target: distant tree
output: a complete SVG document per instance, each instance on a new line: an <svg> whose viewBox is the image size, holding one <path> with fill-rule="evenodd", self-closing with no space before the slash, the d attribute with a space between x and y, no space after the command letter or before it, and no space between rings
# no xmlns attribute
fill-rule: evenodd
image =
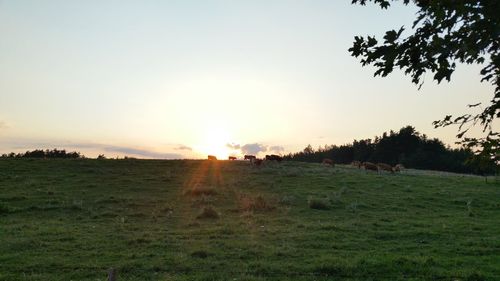
<svg viewBox="0 0 500 281"><path fill-rule="evenodd" d="M31 151L26 151L22 157L25 158L45 158L46 155L44 151L42 150L35 150Z"/></svg>
<svg viewBox="0 0 500 281"><path fill-rule="evenodd" d="M475 168L474 172L477 174L485 176L485 181L487 181L487 176L497 174L498 172L498 167L495 165L493 165L489 158L483 156L485 155L473 155L475 156L468 160L468 164L469 164Z"/></svg>
<svg viewBox="0 0 500 281"><path fill-rule="evenodd" d="M17 153L12 152L7 155L8 154L3 154L2 157L15 158L82 158L86 157L78 152L66 152L66 150L59 150L57 149L49 150L36 149L32 151L27 151L24 153Z"/></svg>
<svg viewBox="0 0 500 281"><path fill-rule="evenodd" d="M433 73L433 79L440 83L443 79L450 80L457 63L476 64L485 65L481 71L481 81L489 82L495 87L492 99L489 104L482 108L480 113L465 114L454 118L448 114L444 119L432 122L436 128L455 124L459 126L457 137L460 143L497 162L500 161L500 134L493 131L492 124L495 119L500 117L500 0L469 0L447 1L411 0L399 0L406 5L413 3L419 9L412 27L414 33L406 38L402 36L405 28L387 31L381 43L373 36L364 37L356 36L353 46L349 50L352 56L361 58L362 65L374 65L377 69L374 75L385 77L396 68L403 70L406 75L410 75L413 82L421 87L423 83L423 75L427 72ZM368 2L374 2L386 10L394 0L352 0L352 3L364 5ZM476 125L481 126L485 137L477 138L467 137L466 133ZM472 108L480 108L480 103L468 106Z"/></svg>
<svg viewBox="0 0 500 281"><path fill-rule="evenodd" d="M353 145L353 160L359 161L363 161L364 162L370 160L370 158L374 150L374 145L371 140L372 139L365 139L367 140L362 140L358 141L354 140Z"/></svg>
<svg viewBox="0 0 500 281"><path fill-rule="evenodd" d="M98 159L106 159L105 155L103 154L99 154L97 158Z"/></svg>
<svg viewBox="0 0 500 281"><path fill-rule="evenodd" d="M304 152L306 154L310 154L314 153L314 150L310 144L304 149L303 153Z"/></svg>

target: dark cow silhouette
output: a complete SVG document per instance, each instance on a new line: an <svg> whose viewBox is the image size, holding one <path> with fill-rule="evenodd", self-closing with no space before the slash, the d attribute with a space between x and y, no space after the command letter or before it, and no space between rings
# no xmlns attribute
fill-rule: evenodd
<svg viewBox="0 0 500 281"><path fill-rule="evenodd" d="M379 170L383 170L388 171L392 173L394 173L394 172L391 166L387 164L383 163L378 163L377 165L379 169Z"/></svg>
<svg viewBox="0 0 500 281"><path fill-rule="evenodd" d="M373 163L369 162L364 162L362 165L364 166L365 170L372 170L378 172L379 169L378 166Z"/></svg>
<svg viewBox="0 0 500 281"><path fill-rule="evenodd" d="M393 171L396 172L400 172L406 168L401 164L397 164L397 165L393 167Z"/></svg>
<svg viewBox="0 0 500 281"><path fill-rule="evenodd" d="M228 159L228 160L232 160L231 161L238 159L237 158L233 156L229 156Z"/></svg>
<svg viewBox="0 0 500 281"><path fill-rule="evenodd" d="M250 160L251 161L256 159L256 156L252 155L245 155L244 158L244 160Z"/></svg>
<svg viewBox="0 0 500 281"><path fill-rule="evenodd" d="M353 165L351 166L358 167L359 170L362 166L362 163L359 161L354 161L350 164Z"/></svg>
<svg viewBox="0 0 500 281"><path fill-rule="evenodd" d="M329 165L333 167L334 167L335 164L334 163L332 159L325 158L324 160L323 158L322 164Z"/></svg>
<svg viewBox="0 0 500 281"><path fill-rule="evenodd" d="M216 156L210 155L208 155L208 160L217 160Z"/></svg>
<svg viewBox="0 0 500 281"><path fill-rule="evenodd" d="M266 160L273 161L281 162L284 159L281 156L272 154L273 155L266 155L265 158Z"/></svg>

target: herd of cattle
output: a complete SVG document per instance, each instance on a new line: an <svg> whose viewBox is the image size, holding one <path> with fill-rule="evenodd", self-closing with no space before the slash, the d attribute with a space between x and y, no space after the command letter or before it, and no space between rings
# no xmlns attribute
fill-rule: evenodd
<svg viewBox="0 0 500 281"><path fill-rule="evenodd" d="M370 162L352 161L351 165L359 169L363 168L366 170L374 171L378 172L383 171L387 171L392 173L397 172L401 172L404 168L403 164L398 164L394 166L389 165L384 163L379 163L375 164ZM273 155L266 155L264 159L260 159L253 155L244 155L244 160L249 160L252 164L256 166L260 166L266 161L273 161L280 162L284 159L281 156L272 154ZM322 164L333 167L336 165L332 159L325 158L327 159L323 159ZM216 156L208 155L208 160L217 160ZM229 156L228 160L232 161L237 160L237 157Z"/></svg>
<svg viewBox="0 0 500 281"><path fill-rule="evenodd" d="M383 171L387 171L392 173L396 172L400 172L404 170L404 166L402 164L398 164L393 167L393 166L383 163L379 163L375 164L370 162L365 162L355 161L351 163L351 165L361 169L363 166L365 170L378 171L376 172Z"/></svg>
<svg viewBox="0 0 500 281"><path fill-rule="evenodd" d="M280 162L284 159L281 156L272 154L273 155L266 155L264 159L257 158L256 156L252 155L246 155L244 156L244 160L249 160L253 165L257 166L261 166L264 162L265 161L273 161ZM208 155L208 160L217 160L216 156L210 155ZM228 156L228 160L232 161L237 160L237 157L232 156Z"/></svg>

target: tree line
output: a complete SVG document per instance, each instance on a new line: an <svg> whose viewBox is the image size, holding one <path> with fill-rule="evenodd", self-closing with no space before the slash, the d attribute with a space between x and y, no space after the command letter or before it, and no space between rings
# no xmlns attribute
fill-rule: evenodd
<svg viewBox="0 0 500 281"><path fill-rule="evenodd" d="M348 164L354 161L381 163L386 163L393 166L397 164L402 164L406 167L410 168L432 170L446 171L460 173L469 173L485 175L498 173L498 164L493 159L489 159L482 156L475 155L471 149L467 148L453 148L446 146L443 142L436 138L430 139L424 134L417 132L413 126L407 126L402 128L397 132L391 131L383 134L372 139L355 140L351 143L338 146L336 145L326 145L315 150L310 144L302 151L285 155L286 160L310 162L320 162L326 158L333 159L335 163L344 164Z"/></svg>
<svg viewBox="0 0 500 281"><path fill-rule="evenodd" d="M16 153L12 152L8 154L3 154L2 153L1 158L69 158L74 159L81 158L85 158L85 156L78 152L67 152L66 150L62 149L54 149L50 150L48 149L44 150L40 149L37 149L32 151L27 151L24 153Z"/></svg>

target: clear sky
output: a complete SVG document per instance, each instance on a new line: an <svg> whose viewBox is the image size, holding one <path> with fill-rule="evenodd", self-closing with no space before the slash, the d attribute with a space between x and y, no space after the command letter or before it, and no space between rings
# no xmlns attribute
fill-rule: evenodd
<svg viewBox="0 0 500 281"><path fill-rule="evenodd" d="M63 148L80 151L89 157L102 153L112 157L125 155L148 158L195 158L213 154L224 157L232 153L256 152L263 150L281 153L302 150L306 145L343 144L356 139L371 137L412 124L420 132L453 145L457 128L434 129L431 123L447 114L467 113L466 105L490 100L493 92L491 85L480 83L479 66L459 66L452 83L436 84L429 73L422 89L418 91L408 78L397 72L386 78L373 78L373 68L363 67L347 51L356 35L377 35L380 39L384 31L404 25L410 28L416 8L397 5L384 11L373 5L363 6L351 5L351 0L271 0L135 1L117 0L46 1L0 0L0 153L39 148Z"/></svg>

